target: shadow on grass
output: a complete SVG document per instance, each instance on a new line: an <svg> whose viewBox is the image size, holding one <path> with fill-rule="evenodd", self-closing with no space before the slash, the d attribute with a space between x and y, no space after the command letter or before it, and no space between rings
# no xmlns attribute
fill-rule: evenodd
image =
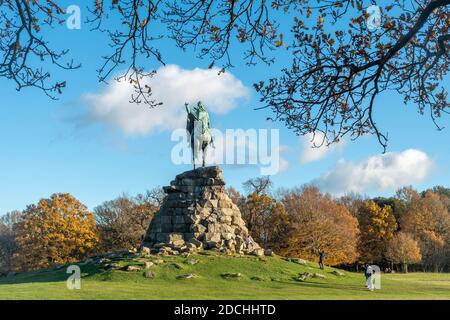
<svg viewBox="0 0 450 320"><path fill-rule="evenodd" d="M0 287L3 285L19 284L32 283L55 282L62 282L67 280L72 273L67 273L66 271L70 264L47 269L43 269L35 271L19 273L9 276L0 277ZM96 265L86 265L80 266L81 272L81 277L86 278L91 277L95 275L100 275L110 273ZM75 263L70 265L76 265Z"/></svg>
<svg viewBox="0 0 450 320"><path fill-rule="evenodd" d="M305 287L319 289L351 290L358 291L367 291L366 287L362 284L360 285L362 286L350 284L332 283L315 282L309 279L302 281L300 281L296 280L296 276L291 278L292 281L280 280L276 280L272 282L282 283L281 284L297 285L300 287Z"/></svg>

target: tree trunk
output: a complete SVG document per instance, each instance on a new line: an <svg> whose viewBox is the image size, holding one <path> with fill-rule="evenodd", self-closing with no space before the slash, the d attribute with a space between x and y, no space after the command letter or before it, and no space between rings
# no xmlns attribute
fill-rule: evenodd
<svg viewBox="0 0 450 320"><path fill-rule="evenodd" d="M405 263L403 265L403 271L404 273L408 273L408 265L409 264Z"/></svg>

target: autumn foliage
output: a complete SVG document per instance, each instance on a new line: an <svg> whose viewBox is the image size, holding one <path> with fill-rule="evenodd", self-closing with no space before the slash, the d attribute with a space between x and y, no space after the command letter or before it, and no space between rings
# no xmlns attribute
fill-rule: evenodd
<svg viewBox="0 0 450 320"><path fill-rule="evenodd" d="M431 191L428 191L421 195L416 192L412 193L412 196L408 205L408 210L401 219L401 223L405 231L410 233L418 243L422 254L423 264L426 269L437 271L441 271L445 265L449 263L450 241L450 214L442 196Z"/></svg>
<svg viewBox="0 0 450 320"><path fill-rule="evenodd" d="M357 220L354 218L346 207L334 201L330 195L320 193L319 189L312 187L301 189L297 189L286 192L282 197L282 201L289 215L290 224L288 232L283 244L280 254L284 255L301 257L313 261L317 260L319 251L325 252L327 264L334 265L353 263L357 258L358 254L356 245L359 233Z"/></svg>
<svg viewBox="0 0 450 320"><path fill-rule="evenodd" d="M247 198L241 209L242 217L246 222L249 230L255 241L264 247L269 247L275 249L279 249L282 244L289 226L289 220L288 215L283 205L266 194L259 194L253 191Z"/></svg>
<svg viewBox="0 0 450 320"><path fill-rule="evenodd" d="M36 204L30 205L24 212L23 220L18 225L18 231L17 242L19 247L17 261L21 269L27 270L46 267L79 261L94 251L99 241L97 229L94 215L87 210L86 206L68 193L62 194L54 194L48 199L42 199Z"/></svg>
<svg viewBox="0 0 450 320"><path fill-rule="evenodd" d="M404 232L398 232L389 242L387 246L386 254L387 260L392 262L394 264L398 264L402 265L404 272L408 272L408 264L419 263L422 259L419 246L417 241L409 234Z"/></svg>
<svg viewBox="0 0 450 320"><path fill-rule="evenodd" d="M325 252L325 265L355 267L366 262L376 264L383 268L401 271L444 271L450 268L450 189L437 187L420 193L410 187L403 188L390 198L377 197L372 200L358 195L349 195L339 198L323 193L316 187L308 186L272 192L270 178L250 179L244 186L248 193L242 194L234 188L228 188L228 195L240 209L251 235L262 247L273 250L276 254L318 261L319 252ZM155 189L134 197L123 195L111 201L107 201L90 212L85 205L69 194L53 194L49 199L42 199L36 204L29 205L24 211L11 212L0 218L0 274L12 271L30 270L77 262L89 256L138 247L149 223L158 209L163 197L160 189Z"/></svg>
<svg viewBox="0 0 450 320"><path fill-rule="evenodd" d="M97 220L101 242L100 247L101 252L109 252L121 250L127 250L135 248L139 246L151 221L159 206L158 201L155 197L156 190L155 190L133 197L123 195L113 200L105 202L93 210Z"/></svg>
<svg viewBox="0 0 450 320"><path fill-rule="evenodd" d="M17 240L16 240L18 231L17 228L18 224L21 220L23 215L21 211L14 211L6 214L2 217L0 217L0 273L4 273L15 269L15 255L18 250Z"/></svg>
<svg viewBox="0 0 450 320"><path fill-rule="evenodd" d="M391 207L387 206L381 207L373 201L365 201L358 212L359 223L361 232L360 240L358 244L360 255L360 261L371 263L382 261L385 259L385 253L388 243L394 238L394 233L397 229L397 224Z"/></svg>

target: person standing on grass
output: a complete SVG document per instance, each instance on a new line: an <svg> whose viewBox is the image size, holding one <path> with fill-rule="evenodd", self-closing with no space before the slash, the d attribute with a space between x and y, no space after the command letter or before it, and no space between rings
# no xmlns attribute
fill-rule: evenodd
<svg viewBox="0 0 450 320"><path fill-rule="evenodd" d="M373 285L373 275L374 271L372 267L368 264L365 265L365 270L366 284L367 288L371 291L373 291L374 290Z"/></svg>
<svg viewBox="0 0 450 320"><path fill-rule="evenodd" d="M320 269L324 270L322 269L324 269L324 265L323 261L324 263L325 252L323 250L319 250L319 265Z"/></svg>

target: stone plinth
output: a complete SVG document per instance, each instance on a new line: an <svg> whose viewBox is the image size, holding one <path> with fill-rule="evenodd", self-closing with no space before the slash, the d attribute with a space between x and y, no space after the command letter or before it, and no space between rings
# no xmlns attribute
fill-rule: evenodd
<svg viewBox="0 0 450 320"><path fill-rule="evenodd" d="M194 251L199 248L240 253L255 253L260 248L249 235L248 231L239 209L228 196L225 190L225 182L220 168L215 166L188 171L180 174L164 189L166 196L160 209L153 219L147 231L143 245L163 250L190 251Z"/></svg>

